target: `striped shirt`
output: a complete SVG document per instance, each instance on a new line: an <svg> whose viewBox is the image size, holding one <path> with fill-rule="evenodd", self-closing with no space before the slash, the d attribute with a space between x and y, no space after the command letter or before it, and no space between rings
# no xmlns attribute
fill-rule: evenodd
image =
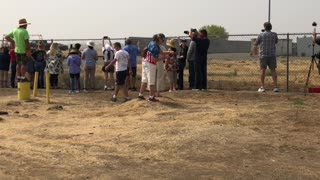
<svg viewBox="0 0 320 180"><path fill-rule="evenodd" d="M278 42L278 37L276 33L269 31L265 31L258 36L257 40L256 45L260 45L260 57L275 57L276 55L276 45Z"/></svg>

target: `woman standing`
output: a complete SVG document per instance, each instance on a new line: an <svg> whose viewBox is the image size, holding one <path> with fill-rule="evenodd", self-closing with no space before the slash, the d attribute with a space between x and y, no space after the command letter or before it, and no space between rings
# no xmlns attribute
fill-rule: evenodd
<svg viewBox="0 0 320 180"><path fill-rule="evenodd" d="M82 54L82 60L84 60L84 69L85 73L84 80L84 92L86 92L89 86L90 83L90 89L95 89L95 78L96 62L98 59L97 53L95 49L94 50L95 43L92 41L88 41L87 44L88 48L85 49Z"/></svg>
<svg viewBox="0 0 320 180"><path fill-rule="evenodd" d="M50 76L50 85L52 89L56 89L58 86L58 76L63 73L63 55L61 51L59 50L58 45L57 43L52 43L50 47L50 49L47 54L48 54L48 57L46 70L49 72Z"/></svg>
<svg viewBox="0 0 320 180"><path fill-rule="evenodd" d="M3 53L0 56L0 88L7 88L8 86L8 73L10 64L10 60L9 49L8 47L4 47L3 49Z"/></svg>

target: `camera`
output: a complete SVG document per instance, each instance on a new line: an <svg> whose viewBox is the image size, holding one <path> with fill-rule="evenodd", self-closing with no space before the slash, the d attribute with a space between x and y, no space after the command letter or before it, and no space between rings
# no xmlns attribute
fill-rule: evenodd
<svg viewBox="0 0 320 180"><path fill-rule="evenodd" d="M190 31L193 32L197 32L197 29L193 28L191 28ZM190 35L189 34L190 32L186 30L185 32L184 30L184 34Z"/></svg>
<svg viewBox="0 0 320 180"><path fill-rule="evenodd" d="M106 36L103 36L104 39L108 39L110 37Z"/></svg>

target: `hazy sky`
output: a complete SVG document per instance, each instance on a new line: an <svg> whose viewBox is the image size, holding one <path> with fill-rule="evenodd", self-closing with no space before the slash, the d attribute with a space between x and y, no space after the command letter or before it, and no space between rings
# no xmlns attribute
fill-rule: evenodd
<svg viewBox="0 0 320 180"><path fill-rule="evenodd" d="M183 35L183 31L192 27L198 28L204 25L214 24L224 26L230 34L242 34L259 33L263 23L268 19L268 0L197 0L193 1L187 0L112 0L49 0L8 0L0 6L0 33L4 34L9 32L13 28L17 26L18 19L25 17L28 21L32 23L28 28L30 34L42 34L45 39L50 38L99 38L106 34L111 37L146 36L151 36L156 33L162 32L169 36ZM271 21L274 27L274 31L279 33L294 32L311 32L313 28L311 25L313 21L318 22L320 28L320 0L272 0Z"/></svg>

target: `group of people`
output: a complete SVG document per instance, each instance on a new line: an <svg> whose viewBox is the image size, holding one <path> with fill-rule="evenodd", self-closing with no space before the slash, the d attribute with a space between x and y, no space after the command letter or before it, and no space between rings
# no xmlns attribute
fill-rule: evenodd
<svg viewBox="0 0 320 180"><path fill-rule="evenodd" d="M104 64L101 70L104 72L105 83L104 90L115 90L111 100L116 102L119 91L122 90L126 100L130 100L128 90L137 90L136 84L137 66L137 56L140 52L142 59L141 86L140 86L138 98L145 99L144 94L147 89L149 90L149 101L158 101L157 97L161 97L160 92L164 90L166 75L170 92L184 89L184 70L188 61L189 71L189 89L196 90L203 90L207 89L207 57L210 41L207 36L207 31L193 29L189 33L190 43L188 48L186 39L166 39L165 35L161 33L153 35L153 40L142 51L139 42L134 46L131 39L127 39L124 49L119 42L112 43L109 37L103 37L102 40L103 48L102 48ZM3 47L0 57L0 87L8 87L8 72L11 68L11 87L16 87L15 82L28 81L32 82L34 77L34 72L39 72L38 87L43 89L45 85L44 80L45 71L50 74L50 84L51 88L58 88L58 76L64 72L63 65L64 56L60 50L57 43L52 43L48 52L46 52L44 44L40 42L35 50L30 49L29 36L27 29L29 23L24 19L20 19L18 28L13 29L5 38L10 43L10 47ZM67 57L67 62L70 79L70 93L80 93L80 73L84 70L84 93L90 89L95 89L95 78L96 66L98 59L98 55L93 41L88 41L86 50L80 51L81 44L76 44L69 49L69 53ZM275 45L278 39L276 33L271 32L272 27L270 23L264 23L266 31L259 35L256 45L260 47L261 86L258 92L265 92L264 85L265 71L268 65L271 70L275 88L274 91L278 93L277 83L275 49ZM180 49L176 49L176 41L178 40ZM106 44L105 40L110 40Z"/></svg>

